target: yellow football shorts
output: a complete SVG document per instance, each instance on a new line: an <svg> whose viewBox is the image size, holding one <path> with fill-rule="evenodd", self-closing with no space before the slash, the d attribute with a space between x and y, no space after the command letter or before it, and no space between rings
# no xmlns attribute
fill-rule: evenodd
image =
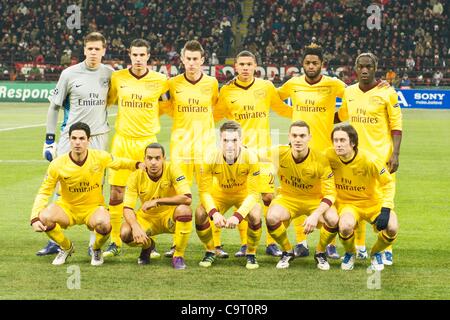
<svg viewBox="0 0 450 320"><path fill-rule="evenodd" d="M69 223L68 227L71 227L75 225L84 225L88 226L88 223L93 214L100 208L104 206L99 205L81 206L73 206L68 204L61 200L57 200L55 204L62 208L66 214L69 218Z"/></svg>
<svg viewBox="0 0 450 320"><path fill-rule="evenodd" d="M159 234L168 233L174 234L175 230L175 222L173 218L174 212L177 206L170 206L166 210L158 212L153 212L150 209L146 214L143 210L138 210L136 217L138 223L148 236L154 236Z"/></svg>

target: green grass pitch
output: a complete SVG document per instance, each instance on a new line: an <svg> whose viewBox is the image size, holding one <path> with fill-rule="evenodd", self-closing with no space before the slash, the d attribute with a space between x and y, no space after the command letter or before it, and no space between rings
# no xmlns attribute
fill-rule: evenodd
<svg viewBox="0 0 450 320"><path fill-rule="evenodd" d="M199 268L198 263L203 255L203 247L193 229L186 254L187 269L183 271L173 270L169 259L163 257L145 268L137 265L138 248L125 247L121 256L107 259L102 267L92 267L87 252L89 234L86 228L81 226L69 229L66 234L74 241L76 252L63 267L51 266L52 257L37 257L34 253L48 241L45 235L32 232L28 222L33 201L47 168L47 163L41 159L42 147L45 131L47 104L3 104L0 107L0 286L0 299L226 299L370 299L450 299L450 262L448 255L450 216L449 212L450 178L450 111L434 110L404 110L404 133L397 179L396 210L399 216L400 230L398 240L394 247L394 265L381 272L379 289L369 289L370 275L365 272L370 261L358 261L353 272L341 272L338 261L331 261L331 270L327 272L317 270L312 256L295 260L287 270L278 270L274 267L278 259L264 255L265 231L258 249L259 270L245 270L245 259L231 258L217 261L210 269ZM222 237L225 248L231 255L239 248L238 230L224 230ZM285 143L288 120L272 116L272 129L280 129L280 143ZM157 139L168 147L171 121L164 115L161 119L162 129ZM80 267L80 289L68 289L71 266ZM161 254L171 246L171 235L157 236L157 249ZM312 252L319 238L316 230L308 239ZM367 246L372 246L375 237L368 226ZM194 206L199 202L195 186ZM338 244L339 253L343 253L342 245ZM291 227L290 240L294 239ZM113 114L109 123L114 124Z"/></svg>

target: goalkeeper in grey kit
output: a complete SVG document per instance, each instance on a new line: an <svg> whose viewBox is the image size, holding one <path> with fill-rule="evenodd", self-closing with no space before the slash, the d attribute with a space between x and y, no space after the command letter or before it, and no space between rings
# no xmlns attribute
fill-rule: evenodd
<svg viewBox="0 0 450 320"><path fill-rule="evenodd" d="M86 59L82 62L67 68L61 74L53 94L49 97L50 103L47 116L46 135L43 151L44 158L51 162L55 157L70 151L70 146L68 130L73 123L82 122L88 124L91 129L91 137L90 148L94 149L107 150L108 134L110 130L107 120L107 98L111 76L113 69L100 62L106 51L106 38L98 32L91 32L84 39L84 52ZM46 247L37 252L38 256L58 253L60 247L50 240ZM65 111L58 144L55 140L55 135L59 111L60 107ZM90 249L96 237L91 232Z"/></svg>

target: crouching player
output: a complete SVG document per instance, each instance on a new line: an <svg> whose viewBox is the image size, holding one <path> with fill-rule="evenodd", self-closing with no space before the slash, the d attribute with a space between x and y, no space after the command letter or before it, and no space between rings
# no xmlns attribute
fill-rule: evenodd
<svg viewBox="0 0 450 320"><path fill-rule="evenodd" d="M108 238L111 231L111 227L109 214L105 207L102 191L103 178L106 168L134 170L138 168L144 169L144 164L136 161L118 158L114 159L107 151L88 149L90 138L90 129L88 125L82 122L76 122L69 128L70 152L58 157L50 163L44 180L35 199L31 216L31 224L35 232L46 232L49 238L59 245L61 249L52 264L61 266L74 251L74 244L63 234L62 229L76 225L85 224L90 230L95 232L95 241L93 245L93 254L91 258L91 264L95 266L103 264L101 248ZM47 206L49 198L59 181L61 188L61 197L54 203Z"/></svg>
<svg viewBox="0 0 450 320"><path fill-rule="evenodd" d="M138 264L145 265L150 263L150 255L155 245L154 241L149 237L164 233L174 234L175 251L172 258L172 264L175 269L186 269L184 255L191 232L192 226L192 211L190 207L192 199L189 183L185 177L181 168L165 161L165 152L163 146L158 143L152 143L145 148L145 160L146 171L140 171L132 173L127 183L127 187L125 192L123 213L125 221L122 225L120 235L123 242L131 246L141 246L142 250L138 259ZM140 199L141 207L136 213L134 209L138 198Z"/></svg>
<svg viewBox="0 0 450 320"><path fill-rule="evenodd" d="M195 221L197 233L206 248L205 256L199 265L203 267L210 267L215 259L215 251L212 231L210 220L214 223L217 228L235 228L245 219L248 223L246 256L247 260L246 269L257 269L259 266L256 260L256 250L261 237L261 207L258 203L260 195L258 189L259 173L258 156L242 146L242 128L236 121L227 121L220 128L220 137L221 149L211 153L202 166L199 189L201 205L197 208ZM224 216L228 209L233 207L237 209L227 220Z"/></svg>
<svg viewBox="0 0 450 320"><path fill-rule="evenodd" d="M332 133L333 148L328 149L326 153L335 176L337 196L336 205L339 216L339 236L346 252L341 265L342 270L352 270L354 266L355 255L356 251L354 232L355 227L364 220L374 225L374 229L377 233L377 240L371 250L371 270L380 271L384 269L381 252L395 241L397 237L398 226L397 217L393 210L395 183L383 162L362 149L358 149L358 136L356 130L351 125L345 124L336 126Z"/></svg>
<svg viewBox="0 0 450 320"><path fill-rule="evenodd" d="M322 226L320 230L320 239L316 249L314 258L320 270L329 270L329 265L325 252L327 246L337 234L338 217L333 206L336 194L334 183L333 174L327 159L322 153L309 147L309 143L312 138L308 124L303 121L297 121L292 123L289 129L289 145L285 145L273 147L271 151L271 157L274 164L277 168L277 173L280 180L280 187L277 195L270 205L266 220L270 234L282 248L283 253L275 268L281 269L288 268L290 261L294 259L294 254L292 246L287 236L286 230L292 220L302 215L308 216L303 225L305 235L312 233L316 227Z"/></svg>

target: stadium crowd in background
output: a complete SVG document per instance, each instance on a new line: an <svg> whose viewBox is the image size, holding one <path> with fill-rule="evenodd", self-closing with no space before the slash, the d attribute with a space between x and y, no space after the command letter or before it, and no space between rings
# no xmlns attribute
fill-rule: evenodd
<svg viewBox="0 0 450 320"><path fill-rule="evenodd" d="M248 19L248 32L239 48L234 41L232 24L243 20L241 1L214 0L136 1L102 0L94 2L80 1L82 30L68 29L66 23L71 14L66 12L68 4L57 1L35 1L27 0L11 4L5 0L0 0L0 62L3 66L0 80L54 80L66 66L77 63L83 59L82 35L92 31L103 32L109 44L105 60L117 59L116 69L123 68L127 57L126 48L132 38L144 38L151 43L151 62L155 64L169 64L180 65L179 53L186 40L198 39L205 49L207 62L215 54L217 59L213 62L222 64L235 52L245 48L256 54L258 65L298 65L304 46L314 41L326 48L325 57L328 75L338 75L347 85L356 81L356 75L351 70L352 58L362 52L363 47L380 57L379 76L384 76L391 67L396 74L394 85L399 83L406 73L413 84L444 85L449 77L448 5L443 0L420 0L416 1L404 0L397 1L385 0L377 1L382 9L381 30L368 30L366 22L369 15L366 11L371 1L342 0L338 1L280 0L254 1L253 13ZM16 69L15 62L23 62L52 65L45 68L45 75L24 76ZM288 79L278 79L281 83Z"/></svg>

